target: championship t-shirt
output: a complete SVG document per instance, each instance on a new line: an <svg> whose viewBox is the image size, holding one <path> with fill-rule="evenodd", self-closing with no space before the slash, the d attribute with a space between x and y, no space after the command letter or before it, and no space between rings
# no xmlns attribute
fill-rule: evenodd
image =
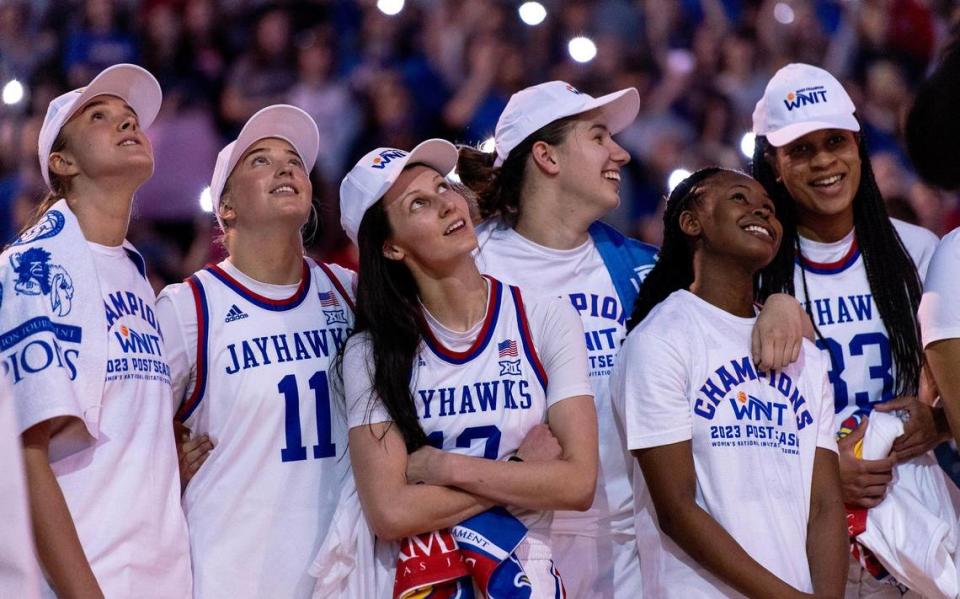
<svg viewBox="0 0 960 599"><path fill-rule="evenodd" d="M173 433L169 366L166 362L162 331L156 319L154 292L124 248L88 243L96 264L108 336L108 357L100 415L99 438L89 447L51 464L72 515L85 554L106 597L190 598L192 588L186 523L180 506L178 465ZM46 586L43 596L54 597L53 590Z"/></svg>
<svg viewBox="0 0 960 599"><path fill-rule="evenodd" d="M628 450L646 449L690 440L696 474L696 501L760 564L795 588L810 593L812 586L806 552L806 540L814 459L817 446L835 451L832 403L824 359L811 342L804 341L799 360L780 372L761 372L751 360L751 334L756 318L739 318L682 289L665 299L628 335L611 380L611 389L625 428ZM662 598L742 596L698 564L659 529L655 508L638 463L634 475L636 536L645 595Z"/></svg>
<svg viewBox="0 0 960 599"><path fill-rule="evenodd" d="M626 330L625 323L633 306L622 306L609 273L591 238L575 249L559 250L546 247L529 240L497 221L489 221L478 227L479 250L476 254L478 269L508 283L521 286L527 294L536 294L563 298L575 308L583 325L589 380L593 389L598 419L600 460L595 498L591 509L585 512L559 511L554 514L553 532L603 537L613 533L632 534L632 494L630 478L633 459L623 448L611 404L608 380Z"/></svg>

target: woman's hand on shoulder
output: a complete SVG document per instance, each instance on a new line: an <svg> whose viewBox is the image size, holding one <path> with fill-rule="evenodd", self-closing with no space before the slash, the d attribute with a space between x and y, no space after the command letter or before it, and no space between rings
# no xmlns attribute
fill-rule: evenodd
<svg viewBox="0 0 960 599"><path fill-rule="evenodd" d="M790 294L778 293L768 297L759 314L752 333L752 357L757 366L764 371L779 370L797 361L802 347L802 341L805 336L812 336L812 324L798 301Z"/></svg>

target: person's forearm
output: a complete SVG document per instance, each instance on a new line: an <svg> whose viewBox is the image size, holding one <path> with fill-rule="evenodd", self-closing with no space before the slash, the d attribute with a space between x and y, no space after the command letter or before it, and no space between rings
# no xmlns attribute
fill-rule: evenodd
<svg viewBox="0 0 960 599"><path fill-rule="evenodd" d="M537 510L588 510L593 501L596 479L596 465L588 462L564 458L543 462L531 463L498 461L446 452L443 465L439 468L440 482L487 498L498 504Z"/></svg>
<svg viewBox="0 0 960 599"><path fill-rule="evenodd" d="M49 465L47 452L25 446L24 454L30 509L37 551L40 563L48 580L58 596L64 598L102 598L103 594L83 550L72 518L60 487Z"/></svg>
<svg viewBox="0 0 960 599"><path fill-rule="evenodd" d="M460 490L434 485L418 484L408 484L388 496L381 498L377 506L364 506L364 513L372 514L371 525L378 536L386 540L397 540L413 535L451 527L494 506L493 502Z"/></svg>
<svg viewBox="0 0 960 599"><path fill-rule="evenodd" d="M925 350L925 354L928 364L941 398L941 403L954 438L960 443L960 367L960 339L949 339L929 344Z"/></svg>
<svg viewBox="0 0 960 599"><path fill-rule="evenodd" d="M694 501L682 507L677 507L669 516L659 519L662 531L668 536L695 561L732 587L748 597L759 599L795 599L804 595L767 570L752 558L725 529Z"/></svg>
<svg viewBox="0 0 960 599"><path fill-rule="evenodd" d="M812 507L807 534L807 555L814 591L817 596L842 598L847 573L849 544L846 529L845 510L841 500Z"/></svg>

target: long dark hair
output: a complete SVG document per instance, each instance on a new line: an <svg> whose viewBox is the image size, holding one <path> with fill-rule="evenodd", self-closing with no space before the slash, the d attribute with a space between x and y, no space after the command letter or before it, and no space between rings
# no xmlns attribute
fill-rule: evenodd
<svg viewBox="0 0 960 599"><path fill-rule="evenodd" d="M511 150L503 164L498 167L493 166L497 154L483 152L475 148L464 146L460 147L457 167L458 175L464 184L476 193L481 219L499 218L512 228L516 226L521 212L521 194L526 172L527 159L530 155L534 144L541 141L551 145L559 145L564 141L576 122L579 115L574 115L556 120L542 127L527 137L517 146Z"/></svg>
<svg viewBox="0 0 960 599"><path fill-rule="evenodd" d="M427 437L419 422L410 385L414 360L422 338L420 326L423 317L415 280L406 266L400 262L388 259L383 254L383 245L392 231L381 200L367 210L358 228L359 269L354 330L351 337L364 332L370 337L374 375L370 401L380 399L403 437L408 451L412 452L427 443ZM343 380L343 357L346 352L339 352L335 364L339 380Z"/></svg>
<svg viewBox="0 0 960 599"><path fill-rule="evenodd" d="M922 293L921 283L916 267L890 220L874 176L865 139L861 131L857 139L861 168L860 183L853 200L854 229L864 264L870 289L887 332L896 366L895 395L913 394L917 392L922 364L922 349L916 315ZM795 295L794 271L800 248L795 202L784 185L779 181L772 165L776 150L764 136L757 136L751 172L773 199L783 228L783 239L777 255L762 279L760 291L761 299L779 291ZM823 339L813 315L805 271L801 267L801 279L807 301L805 309L813 322L817 337Z"/></svg>
<svg viewBox="0 0 960 599"><path fill-rule="evenodd" d="M703 183L713 176L726 170L720 167L707 167L694 172L674 187L667 200L663 220L663 242L655 265L649 273L641 286L630 317L626 326L628 332L638 325L649 313L653 308L675 291L688 288L694 281L692 258L687 236L680 230L679 219L681 213L692 204L701 200L704 189Z"/></svg>

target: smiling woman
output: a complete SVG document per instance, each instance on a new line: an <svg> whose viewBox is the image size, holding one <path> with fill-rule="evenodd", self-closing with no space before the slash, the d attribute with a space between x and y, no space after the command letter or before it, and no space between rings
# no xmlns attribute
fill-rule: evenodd
<svg viewBox="0 0 960 599"><path fill-rule="evenodd" d="M756 319L754 279L775 257L783 233L771 199L756 181L741 173L708 167L691 175L672 190L664 215L664 243L657 263L642 286L610 384L629 448L635 457L634 483L637 536L645 595L667 598L705 596L787 597L840 596L844 578L846 546L826 363L812 342L805 341L799 360L780 371L760 370L749 360L750 332Z"/></svg>
<svg viewBox="0 0 960 599"><path fill-rule="evenodd" d="M85 87L55 98L49 105L38 139L40 169L51 191L34 220L0 258L0 287L3 291L0 330L17 344L6 345L3 372L10 377L24 453L37 551L46 578L43 596L112 597L132 596L184 598L192 594L187 533L177 491L176 456L170 420L169 369L154 308L155 296L145 276L143 259L125 239L135 191L153 174L153 151L144 130L154 119L161 105L161 89L152 75L138 66L119 64L104 70Z"/></svg>
<svg viewBox="0 0 960 599"><path fill-rule="evenodd" d="M326 534L346 467L346 427L331 403L328 370L352 328L353 273L305 258L301 231L311 212L312 189L309 177L319 150L319 134L313 120L297 107L276 104L257 112L244 126L239 136L219 153L210 188L215 212L223 231L228 258L193 274L186 282L165 288L158 301L158 315L165 331L177 420L187 432L181 448L181 471L194 567L193 597L309 597L314 584L306 569Z"/></svg>
<svg viewBox="0 0 960 599"><path fill-rule="evenodd" d="M845 504L865 508L876 506L885 496L896 460L906 460L926 452L948 437L948 428L941 408L930 408L933 398L921 396L922 349L916 315L921 295L921 282L938 241L934 235L926 230L888 217L871 167L866 144L854 106L840 83L828 72L806 64L790 64L773 76L752 116L756 140L753 173L775 201L785 232L779 255L763 277L762 294L787 291L802 301L815 327L819 347L830 361L837 425L855 412L905 410L912 416L894 446L896 455L880 460L857 460L853 449L865 430L866 420L855 433L840 442L840 468ZM848 597L883 595L893 587L877 580L851 557ZM815 90L802 101L788 102L782 99L799 90Z"/></svg>
<svg viewBox="0 0 960 599"><path fill-rule="evenodd" d="M411 559L425 559L402 539L426 533L446 536L448 528L479 532L503 543L507 529L518 533L501 546L494 577L507 581L505 597L530 589L534 599L562 596L562 582L550 558L549 527L553 509L586 510L592 501L597 469L597 429L580 323L570 306L555 300L538 300L479 272L472 255L477 243L466 199L449 186L444 177L456 164L457 152L451 143L433 138L408 152L381 147L365 155L343 180L340 191L342 222L348 235L358 243L360 259L356 328L339 360L348 415L350 452L359 498L368 522L382 542L376 544L379 564L406 563L380 582L380 596L388 596L391 588L407 589ZM479 567L463 584L476 585L487 596L489 579ZM456 578L443 568L426 573L436 581Z"/></svg>

